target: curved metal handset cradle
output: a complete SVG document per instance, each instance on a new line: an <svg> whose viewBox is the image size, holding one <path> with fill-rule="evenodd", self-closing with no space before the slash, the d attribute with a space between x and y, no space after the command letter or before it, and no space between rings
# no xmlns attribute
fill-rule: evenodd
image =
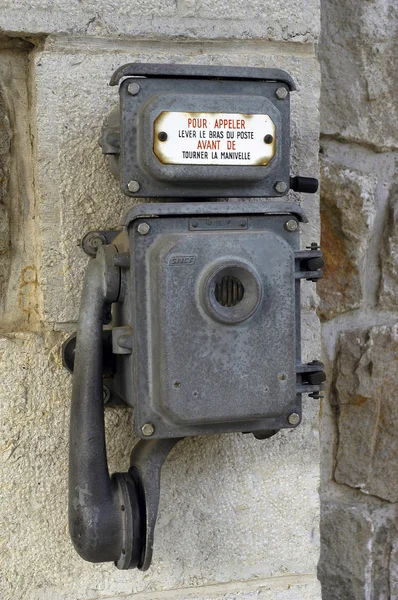
<svg viewBox="0 0 398 600"><path fill-rule="evenodd" d="M120 85L120 105L112 111L102 131L100 145L125 194L132 197L163 198L167 202L136 205L128 211L119 229L87 232L82 241L83 250L91 256L84 280L77 333L64 343L64 366L73 372L73 384L70 437L69 518L71 539L82 558L93 562L114 561L117 567L147 569L151 564L162 464L178 441L189 436L238 432L251 433L259 440L270 438L283 428L296 428L301 420L301 397L304 392L318 399L325 379L322 362L302 363L300 345L300 279L315 281L322 276L323 256L317 244L300 251L299 229L308 220L298 204L283 200L289 189L316 192L316 179L290 175L290 92L296 88L289 74L277 69L251 69L181 65L153 65L129 64L115 71L110 85ZM130 471L109 476L105 447L104 404L124 404L134 408L133 431L141 439L132 451ZM248 377L242 378L242 364Z"/></svg>

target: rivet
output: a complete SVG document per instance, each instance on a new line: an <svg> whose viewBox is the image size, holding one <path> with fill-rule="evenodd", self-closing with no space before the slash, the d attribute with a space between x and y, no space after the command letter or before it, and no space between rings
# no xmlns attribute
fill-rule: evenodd
<svg viewBox="0 0 398 600"><path fill-rule="evenodd" d="M142 426L141 430L144 436L148 437L153 435L153 434L155 430L154 426L150 423L146 423Z"/></svg>
<svg viewBox="0 0 398 600"><path fill-rule="evenodd" d="M288 186L285 182L281 181L277 181L275 185L275 190L279 193L284 193L287 191L288 187Z"/></svg>
<svg viewBox="0 0 398 600"><path fill-rule="evenodd" d="M135 193L139 191L140 187L140 185L138 181L132 180L130 182L129 180L128 187L127 185L129 191L133 193Z"/></svg>
<svg viewBox="0 0 398 600"><path fill-rule="evenodd" d="M135 96L133 95L137 95L140 90L140 86L137 83L133 82L134 83L130 83L127 88L129 94Z"/></svg>
<svg viewBox="0 0 398 600"><path fill-rule="evenodd" d="M292 219L290 220L288 220L285 224L285 229L290 232L295 232L298 228L298 223L296 220Z"/></svg>
<svg viewBox="0 0 398 600"><path fill-rule="evenodd" d="M137 231L142 235L146 235L150 231L150 227L148 223L142 222L144 223L140 223L137 227Z"/></svg>
<svg viewBox="0 0 398 600"><path fill-rule="evenodd" d="M285 87L281 87L276 90L275 94L278 99L285 99L288 95L288 91Z"/></svg>
<svg viewBox="0 0 398 600"><path fill-rule="evenodd" d="M288 416L288 420L289 424L293 425L297 425L300 421L300 416L296 413L292 413Z"/></svg>

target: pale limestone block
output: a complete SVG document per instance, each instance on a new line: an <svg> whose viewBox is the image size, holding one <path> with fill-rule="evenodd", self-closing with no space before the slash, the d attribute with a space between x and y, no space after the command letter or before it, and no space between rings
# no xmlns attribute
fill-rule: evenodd
<svg viewBox="0 0 398 600"><path fill-rule="evenodd" d="M38 326L40 315L40 300L38 292L37 280L30 279L29 286L26 286L25 276L28 270L37 272L37 254L36 249L38 238L35 224L32 163L30 118L27 79L27 47L31 46L18 40L3 43L0 37L0 321L2 329L34 328Z"/></svg>
<svg viewBox="0 0 398 600"><path fill-rule="evenodd" d="M243 11L239 0L216 0L212 3L207 0L166 0L162 2L155 0L87 0L83 2L78 0L3 0L0 18L0 26L2 30L18 33L85 35L95 37L126 37L140 39L147 37L154 39L178 38L183 39L215 39L252 38L299 42L313 42L318 38L320 23L319 0L299 1L299 2L275 0L264 6L259 0L248 0Z"/></svg>

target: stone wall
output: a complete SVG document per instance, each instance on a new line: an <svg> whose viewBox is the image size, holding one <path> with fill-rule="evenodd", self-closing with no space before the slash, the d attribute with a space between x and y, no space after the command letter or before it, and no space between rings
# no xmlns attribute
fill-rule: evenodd
<svg viewBox="0 0 398 600"><path fill-rule="evenodd" d="M319 51L322 73L321 114L321 191L322 243L326 260L325 276L318 288L321 298L319 313L323 321L323 341L329 376L329 387L323 410L322 518L321 522L322 550L319 570L324 600L385 600L398 598L398 534L396 530L398 498L398 375L398 216L397 171L398 145L396 60L398 32L397 4L391 0L361 1L324 0L322 6L322 32Z"/></svg>
<svg viewBox="0 0 398 600"><path fill-rule="evenodd" d="M318 402L305 398L303 424L296 430L283 432L263 443L249 436L229 435L187 440L176 447L164 469L153 566L147 573L118 571L111 565L92 565L81 560L72 548L67 531L67 471L70 376L61 368L60 344L76 326L82 277L88 259L77 244L86 230L115 227L133 201L122 195L106 164L97 142L103 119L118 100L117 90L107 86L114 69L128 61L173 62L275 67L290 71L299 88L292 96L293 171L305 175L317 176L319 135L318 108L320 81L315 46L319 30L319 1L273 0L267 4L254 0L245 3L201 0L88 0L3 0L0 15L0 305L1 316L0 373L0 596L2 600L91 600L124 598L142 600L320 600L320 586L315 575L319 552L318 520L319 506ZM108 452L111 471L127 469L133 439L130 430L131 412L122 408L106 410ZM321 351L314 284L306 285L303 300L304 360L317 359ZM302 195L301 200L311 222L303 228L302 247L319 239L319 197Z"/></svg>

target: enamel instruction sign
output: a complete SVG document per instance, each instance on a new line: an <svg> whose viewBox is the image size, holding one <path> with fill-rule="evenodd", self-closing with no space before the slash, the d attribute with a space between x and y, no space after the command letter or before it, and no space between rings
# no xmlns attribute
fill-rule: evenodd
<svg viewBox="0 0 398 600"><path fill-rule="evenodd" d="M275 125L267 114L200 113L176 112L166 111L161 113L154 123L154 151L159 160L164 164L219 165L264 166L268 164L275 154Z"/></svg>

